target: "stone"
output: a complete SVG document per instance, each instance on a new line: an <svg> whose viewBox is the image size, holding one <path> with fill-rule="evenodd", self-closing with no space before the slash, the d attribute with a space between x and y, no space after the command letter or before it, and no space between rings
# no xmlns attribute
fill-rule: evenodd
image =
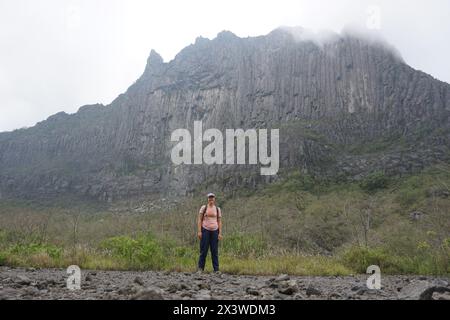
<svg viewBox="0 0 450 320"><path fill-rule="evenodd" d="M168 287L167 291L170 293L174 293L181 290L182 288L182 286L180 284L176 283L171 283Z"/></svg>
<svg viewBox="0 0 450 320"><path fill-rule="evenodd" d="M142 277L138 276L136 277L135 278L133 282L136 284L141 285L139 286L144 286L145 284L144 279L143 281Z"/></svg>
<svg viewBox="0 0 450 320"><path fill-rule="evenodd" d="M180 294L182 298L183 297L188 297L188 298L192 297L193 293L188 291L185 291Z"/></svg>
<svg viewBox="0 0 450 320"><path fill-rule="evenodd" d="M274 281L280 282L282 281L286 281L290 279L290 277L286 274L282 274L278 276Z"/></svg>
<svg viewBox="0 0 450 320"><path fill-rule="evenodd" d="M210 290L211 288L210 284L208 283L202 282L198 284L199 289L203 289Z"/></svg>
<svg viewBox="0 0 450 320"><path fill-rule="evenodd" d="M432 300L450 300L450 292L442 292L444 293L437 292L433 292L432 296Z"/></svg>
<svg viewBox="0 0 450 320"><path fill-rule="evenodd" d="M226 275L225 281L219 285L215 284L214 277L205 276L202 282L210 284L211 290L198 288L201 281L193 281L193 275L174 272L165 277L162 272L106 271L99 272L94 281L83 283L83 290L70 292L65 286L64 272L59 273L52 269L37 269L29 286L17 284L18 275L24 275L24 269L8 269L0 266L0 299L141 299L181 299L185 300L196 299L202 299L232 300L236 299L263 300L269 299L292 300L315 299L354 299L358 300L367 299L399 299L401 293L405 298L443 300L448 299L450 294L447 278L441 277L427 276L425 281L422 276L396 276L386 275L382 280L383 290L370 290L364 286L366 277L361 275L358 283L354 277L339 277L303 276L277 282L278 287L274 289L269 286L277 277L269 278L265 276ZM141 286L133 281L136 277L140 277L151 283L151 286ZM239 282L239 285L233 285L231 281Z"/></svg>
<svg viewBox="0 0 450 320"><path fill-rule="evenodd" d="M17 279L18 280L14 281L20 285L30 285L31 283L31 281L27 276L23 275L17 275Z"/></svg>
<svg viewBox="0 0 450 320"><path fill-rule="evenodd" d="M7 288L0 290L0 300L14 300L18 298L18 291L15 290L10 288Z"/></svg>
<svg viewBox="0 0 450 320"><path fill-rule="evenodd" d="M246 290L247 293L251 295L258 296L260 295L260 293L257 289L252 287L248 287Z"/></svg>
<svg viewBox="0 0 450 320"><path fill-rule="evenodd" d="M436 286L444 287L448 287L449 286L449 282L443 279L438 279L434 282Z"/></svg>
<svg viewBox="0 0 450 320"><path fill-rule="evenodd" d="M412 281L399 292L398 297L399 299L412 300L429 300L433 299L433 293L442 294L446 294L450 292L450 288L438 286L436 286L432 283L428 281L420 280Z"/></svg>
<svg viewBox="0 0 450 320"><path fill-rule="evenodd" d="M331 293L328 297L330 299L342 299L342 295L338 293L334 292L335 293Z"/></svg>
<svg viewBox="0 0 450 320"><path fill-rule="evenodd" d="M446 298L449 298L450 294L450 288L434 286L432 287L427 289L423 292L420 295L419 299L422 300L432 300L436 298L436 299L443 300L449 300Z"/></svg>
<svg viewBox="0 0 450 320"><path fill-rule="evenodd" d="M149 287L140 291L132 297L132 300L164 300L163 295L164 291L159 288L155 287Z"/></svg>
<svg viewBox="0 0 450 320"><path fill-rule="evenodd" d="M426 281L420 280L415 280L417 281L412 281L407 285L402 288L398 294L398 298L400 299L411 300L419 300L420 296L420 294L429 288L432 287L432 284Z"/></svg>
<svg viewBox="0 0 450 320"><path fill-rule="evenodd" d="M211 295L209 290L200 290L198 293L193 296L193 299L196 300L211 300Z"/></svg>
<svg viewBox="0 0 450 320"><path fill-rule="evenodd" d="M284 288L280 288L278 291L283 294L288 295L292 295L298 291L298 289L294 286L288 286Z"/></svg>
<svg viewBox="0 0 450 320"><path fill-rule="evenodd" d="M321 291L317 289L312 286L308 286L308 288L306 290L306 294L308 297L313 295L318 296L319 296L323 293Z"/></svg>

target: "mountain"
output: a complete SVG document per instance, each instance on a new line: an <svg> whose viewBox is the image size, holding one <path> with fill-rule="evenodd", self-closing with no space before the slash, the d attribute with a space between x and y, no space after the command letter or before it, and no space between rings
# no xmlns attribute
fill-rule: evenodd
<svg viewBox="0 0 450 320"><path fill-rule="evenodd" d="M76 114L58 113L30 128L0 134L0 197L20 197L35 198L73 195L106 201L157 194L188 195L200 190L234 191L242 187L250 188L279 179L284 173L293 170L328 179L357 180L373 172L381 171L389 175L403 174L420 170L439 161L450 162L450 85L408 66L394 49L382 41L348 32L318 40L307 36L306 31L300 28L279 28L264 36L240 38L228 31L220 32L214 40L198 37L194 44L185 48L168 64L154 51L150 53L144 73L139 79L109 105L89 105L81 107ZM204 128L280 128L280 173L276 176L261 176L256 165L174 165L170 159L172 131L181 128L192 129L195 120L202 120Z"/></svg>

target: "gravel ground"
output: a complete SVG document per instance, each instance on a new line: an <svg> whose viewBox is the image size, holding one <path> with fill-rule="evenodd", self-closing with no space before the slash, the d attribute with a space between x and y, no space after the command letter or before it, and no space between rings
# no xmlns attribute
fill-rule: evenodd
<svg viewBox="0 0 450 320"><path fill-rule="evenodd" d="M64 269L44 269L0 267L0 299L121 299L192 299L196 300L211 299L223 300L228 299L242 299L246 300L263 299L293 299L297 300L310 299L421 299L450 300L450 277L395 276L382 276L381 282L382 286L381 290L369 290L366 285L367 275L361 275L341 277L304 277L283 275L273 276L249 276L222 274L157 272L153 271L144 272L122 271L93 271L83 270L81 278L81 289L72 291L66 288L67 275Z"/></svg>

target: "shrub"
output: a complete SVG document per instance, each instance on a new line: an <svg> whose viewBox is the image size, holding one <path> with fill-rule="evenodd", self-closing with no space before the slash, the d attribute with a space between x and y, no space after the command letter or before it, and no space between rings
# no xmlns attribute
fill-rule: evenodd
<svg viewBox="0 0 450 320"><path fill-rule="evenodd" d="M424 186L424 182L417 177L411 177L404 182L401 187L399 191L398 190L397 200L402 206L409 207L423 199L425 195Z"/></svg>
<svg viewBox="0 0 450 320"><path fill-rule="evenodd" d="M6 265L7 259L7 254L3 252L0 252L0 266L2 266Z"/></svg>
<svg viewBox="0 0 450 320"><path fill-rule="evenodd" d="M43 254L49 255L48 256L53 259L61 259L63 255L63 249L54 245L49 244L33 243L29 243L27 244L17 244L12 246L9 250L10 253L22 256L29 256Z"/></svg>
<svg viewBox="0 0 450 320"><path fill-rule="evenodd" d="M449 252L431 249L427 243L423 242L418 242L415 253L406 253L401 255L397 255L384 248L353 247L344 252L341 257L342 263L347 267L361 273L365 273L368 266L373 265L378 265L382 273L391 274L431 274L438 275L450 273L450 265Z"/></svg>
<svg viewBox="0 0 450 320"><path fill-rule="evenodd" d="M371 193L379 190L387 188L389 180L385 175L383 172L378 171L370 174L363 179L360 183L360 187L367 192Z"/></svg>
<svg viewBox="0 0 450 320"><path fill-rule="evenodd" d="M384 249L380 248L374 248L360 247L356 246L351 248L344 253L342 257L342 263L347 267L354 270L359 273L366 273L367 268L371 265L375 265L379 266L383 273L401 273L404 271L399 262L397 258L387 253Z"/></svg>
<svg viewBox="0 0 450 320"><path fill-rule="evenodd" d="M139 236L135 239L128 236L118 236L104 240L101 244L101 248L105 250L113 257L122 260L125 264L131 268L135 268L139 269L143 268L150 269L160 269L164 267L166 261L166 257L160 244L152 235L148 234Z"/></svg>
<svg viewBox="0 0 450 320"><path fill-rule="evenodd" d="M225 253L232 256L245 257L254 256L252 257L262 256L266 251L267 247L267 243L258 236L244 233L238 233L240 232L231 234L226 236L226 241L223 241L222 248Z"/></svg>

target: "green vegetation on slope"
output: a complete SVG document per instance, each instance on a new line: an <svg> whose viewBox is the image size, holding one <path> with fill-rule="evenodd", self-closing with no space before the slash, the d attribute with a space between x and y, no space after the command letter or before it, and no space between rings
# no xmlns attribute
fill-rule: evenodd
<svg viewBox="0 0 450 320"><path fill-rule="evenodd" d="M224 239L220 245L222 271L245 274L275 274L283 272L302 275L340 275L365 272L368 265L378 264L383 273L450 274L450 169L448 165L440 165L425 170L419 174L399 178L387 177L381 172L374 172L358 183L342 183L323 181L293 171L277 182L239 197L219 197L218 201L224 212ZM173 210L151 210L142 214L126 210L111 212L98 207L95 214L84 208L43 207L7 202L0 203L0 264L42 267L64 267L77 263L81 268L194 271L198 256L198 244L195 221L198 208L205 200L200 197L185 200Z"/></svg>

